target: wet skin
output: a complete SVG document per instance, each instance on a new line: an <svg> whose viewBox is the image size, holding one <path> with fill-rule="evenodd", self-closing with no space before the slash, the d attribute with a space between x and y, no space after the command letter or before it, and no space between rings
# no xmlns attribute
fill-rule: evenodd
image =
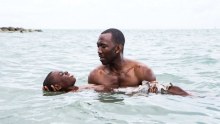
<svg viewBox="0 0 220 124"><path fill-rule="evenodd" d="M45 91L49 91L56 92L60 91L69 92L73 92L80 91L86 89L92 89L99 92L107 92L112 91L112 89L104 87L103 85L96 85L90 84L81 86L77 87L79 86L74 86L76 81L76 78L72 75L66 71L65 72L61 71L52 71L50 77L52 77L53 78L55 83L49 87L53 88L51 89L53 90L49 90L48 86L43 86L42 90L43 89Z"/></svg>
<svg viewBox="0 0 220 124"><path fill-rule="evenodd" d="M123 56L123 46L120 44L115 43L112 39L112 34L110 33L103 33L105 34L101 34L99 38L97 43L98 51L98 55L102 64L90 72L89 76L88 77L88 81L89 85L81 87L83 89L94 89L97 91L111 91L113 87L114 88L125 87L136 87L142 84L142 81L147 81L152 82L156 81L156 78L151 69L146 66L146 65L133 60L125 59ZM71 76L67 73L58 72L52 74L58 79L55 80L60 80L62 87L67 88L67 89L75 84L75 78L71 78ZM175 88L171 88L170 93L175 95L185 94L180 90L182 89L177 88L173 87ZM59 86L57 89L54 85L53 91L59 91ZM42 88L48 90L45 88L46 87Z"/></svg>
<svg viewBox="0 0 220 124"><path fill-rule="evenodd" d="M51 85L51 87L53 90L54 91L68 91L73 85L74 87L74 85L76 81L75 77L66 71L65 72L61 71L54 71L50 73L52 74L49 76L54 78L54 83L55 81L54 85ZM49 91L48 87L47 86L43 86L43 90Z"/></svg>
<svg viewBox="0 0 220 124"><path fill-rule="evenodd" d="M115 88L122 87L132 87L137 86L141 84L143 80L150 81L155 81L156 79L153 73L150 68L143 64L132 60L126 59L123 58L123 48L121 45L117 44L113 41L112 40L112 34L110 33L104 33L106 34L101 34L99 38L97 43L98 51L98 55L102 64L91 72L88 78L88 81L90 84L103 85L107 87Z"/></svg>
<svg viewBox="0 0 220 124"><path fill-rule="evenodd" d="M52 72L52 76L55 78L56 82L61 82L59 84L61 85L62 89L67 89L72 86L74 86L74 85L76 81L75 77L66 71L65 72L61 71L54 71L56 72Z"/></svg>

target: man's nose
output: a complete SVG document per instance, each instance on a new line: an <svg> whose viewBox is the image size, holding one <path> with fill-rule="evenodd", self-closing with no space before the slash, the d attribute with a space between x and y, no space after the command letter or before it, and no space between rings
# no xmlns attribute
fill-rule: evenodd
<svg viewBox="0 0 220 124"><path fill-rule="evenodd" d="M100 47L98 47L98 54L101 54L102 52Z"/></svg>

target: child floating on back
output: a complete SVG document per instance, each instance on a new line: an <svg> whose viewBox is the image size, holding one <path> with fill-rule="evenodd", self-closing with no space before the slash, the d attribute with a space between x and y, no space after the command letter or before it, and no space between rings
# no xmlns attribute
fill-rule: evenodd
<svg viewBox="0 0 220 124"><path fill-rule="evenodd" d="M66 71L65 72L61 71L53 71L48 74L43 83L43 89L44 91L59 92L75 92L80 91L84 89L94 89L96 91L101 91L99 92L106 91L104 92L112 90L108 88L107 88L102 85L98 85L90 84L82 86L75 86L76 79L73 75Z"/></svg>

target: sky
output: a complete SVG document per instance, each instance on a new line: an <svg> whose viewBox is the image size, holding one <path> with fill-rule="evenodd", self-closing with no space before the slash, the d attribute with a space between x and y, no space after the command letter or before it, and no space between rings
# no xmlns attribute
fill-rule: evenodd
<svg viewBox="0 0 220 124"><path fill-rule="evenodd" d="M0 27L7 26L30 28L51 29L104 29L108 28L131 29L207 29L220 28L220 0L0 0Z"/></svg>

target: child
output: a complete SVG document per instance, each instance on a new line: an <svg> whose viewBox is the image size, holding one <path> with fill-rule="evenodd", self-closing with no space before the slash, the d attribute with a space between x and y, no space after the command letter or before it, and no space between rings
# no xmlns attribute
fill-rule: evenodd
<svg viewBox="0 0 220 124"><path fill-rule="evenodd" d="M75 86L76 78L72 75L66 71L67 72L59 71L53 71L48 74L43 83L43 90L45 91L58 92L73 92L80 91L84 89L94 89L96 91L102 92L111 91L111 89L109 88L107 88L102 85L96 85L90 84L82 86Z"/></svg>

